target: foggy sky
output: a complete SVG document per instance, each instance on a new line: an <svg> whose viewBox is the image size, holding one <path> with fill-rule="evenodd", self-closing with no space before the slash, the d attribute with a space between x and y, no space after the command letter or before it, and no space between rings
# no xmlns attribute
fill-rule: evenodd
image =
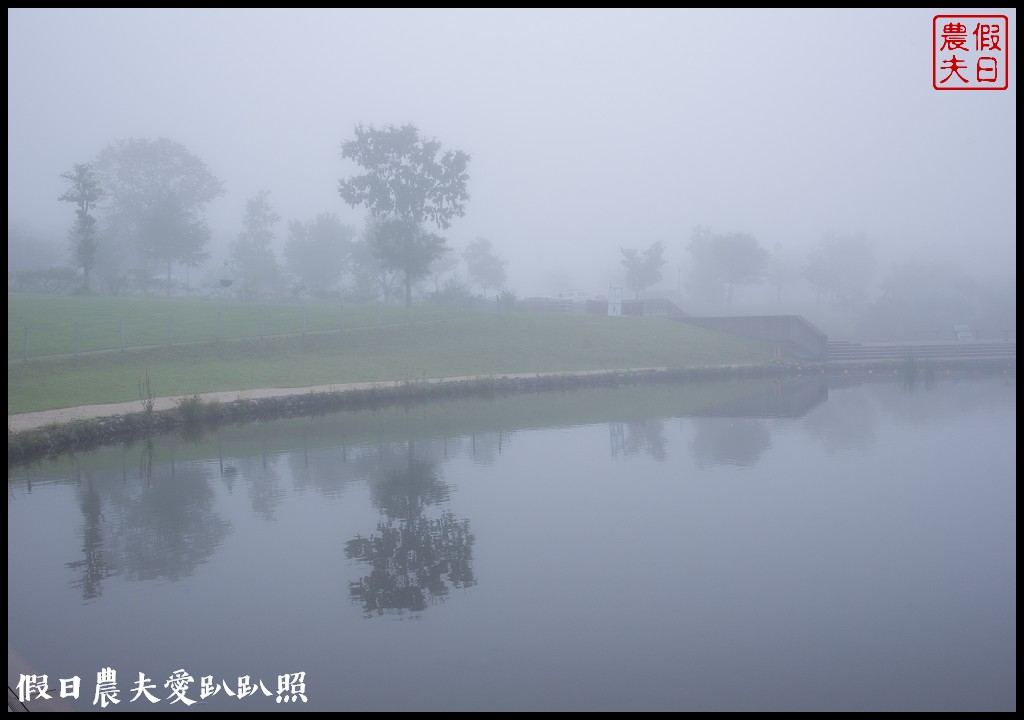
<svg viewBox="0 0 1024 720"><path fill-rule="evenodd" d="M58 176L118 139L168 137L199 156L228 189L209 209L214 263L239 231L246 201L264 188L283 222L276 227L279 252L290 220L308 221L328 210L361 230L366 212L346 206L337 193L337 181L360 170L339 153L356 124L415 124L424 135L471 154L468 211L445 235L457 249L485 236L508 264L508 285L521 296L557 292L563 284L601 294L620 270L620 248L666 243L666 285L690 259L685 249L693 225L752 233L765 245L802 251L826 232L861 233L873 243L881 263L923 256L951 259L972 273L1015 273L1016 114L1015 9L955 11L1009 16L1009 90L945 93L932 89L932 10L536 10L8 9L8 220L64 246L74 207L56 200L68 185Z"/></svg>

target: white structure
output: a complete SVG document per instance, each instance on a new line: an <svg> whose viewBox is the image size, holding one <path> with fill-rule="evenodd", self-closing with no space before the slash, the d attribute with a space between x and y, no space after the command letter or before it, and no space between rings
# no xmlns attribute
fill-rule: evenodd
<svg viewBox="0 0 1024 720"><path fill-rule="evenodd" d="M611 287L610 285L608 296L608 316L621 316L622 312L622 287Z"/></svg>

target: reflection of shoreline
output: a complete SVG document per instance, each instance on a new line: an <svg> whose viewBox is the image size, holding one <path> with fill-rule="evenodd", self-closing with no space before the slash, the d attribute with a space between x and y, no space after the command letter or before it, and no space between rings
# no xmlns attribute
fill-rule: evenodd
<svg viewBox="0 0 1024 720"><path fill-rule="evenodd" d="M258 424L221 425L199 440L183 443L173 433L151 438L159 445L173 444L181 461L211 457L239 457L288 451L296 446L311 451L338 447L339 443L352 447L369 442L404 441L411 437L442 440L465 436L479 438L482 434L508 435L521 430L548 427L568 427L600 423L635 423L657 418L693 416L724 417L745 413L755 417L795 417L811 411L827 397L828 391L865 384L875 385L899 382L893 370L858 376L850 373L833 376L808 375L779 379L721 379L698 382L650 382L614 387L585 387L559 392L527 392L485 398L460 397L280 419ZM122 445L100 446L77 456L92 469L105 467L122 469ZM965 380L1015 384L1015 374L1001 372L987 375L936 372L938 386ZM9 473L23 469L34 475L33 465L67 462L68 454L55 454L29 462L15 462L9 457Z"/></svg>
<svg viewBox="0 0 1024 720"><path fill-rule="evenodd" d="M171 448L169 462L154 463L152 443L146 443L138 469L130 473L79 471L70 480L83 521L77 558L63 563L75 578L69 583L80 592L85 603L102 597L106 583L113 577L134 581L161 580L175 582L190 576L214 555L232 529L232 524L216 510L215 476L208 466L176 462Z"/></svg>
<svg viewBox="0 0 1024 720"><path fill-rule="evenodd" d="M828 380L822 376L808 376L776 381L769 387L762 391L743 398L725 402L704 409L693 414L702 417L731 417L754 418L779 417L802 417L828 399Z"/></svg>
<svg viewBox="0 0 1024 720"><path fill-rule="evenodd" d="M804 366L775 364L728 365L672 369L609 370L527 374L469 378L429 378L424 380L219 393L198 396L205 404L204 426L208 427L328 413L346 410L420 404L430 401L464 397L489 397L590 388L698 383L725 379L778 378L870 374L894 369L900 364L877 362L848 365L833 363ZM138 402L9 415L9 465L132 440L182 428L182 419L174 398L156 398L156 411L149 415L140 411ZM965 371L973 375L1015 373L1015 361L935 361L937 371L945 373Z"/></svg>
<svg viewBox="0 0 1024 720"><path fill-rule="evenodd" d="M369 697L386 697L394 678L416 678L416 668L432 668L444 679L462 654L483 671L474 686L501 667L513 692L523 653L536 646L541 681L582 660L577 637L605 668L608 642L592 628L610 628L619 642L611 653L624 659L607 681L632 680L636 657L643 656L643 672L659 684L679 667L693 669L735 638L737 616L747 629L764 627L764 598L789 612L753 651L737 646L737 655L756 677L782 637L831 627L837 607L846 614L854 646L865 628L881 649L902 617L892 617L892 587L906 591L900 577L933 582L952 556L964 561L944 574L953 590L947 617L963 618L956 582L971 565L944 527L957 506L988 522L990 508L971 499L994 499L1012 478L1013 393L999 380L951 384L924 398L946 409L976 395L987 408L1002 390L996 424L1001 430L999 484L955 483L962 492L953 497L928 474L915 472L930 436L913 427L912 442L900 443L903 427L878 425L909 464L873 462L875 456L850 452L831 457L808 439L800 421L750 419L778 437L754 471L742 448L720 446L735 419L700 417L649 421L635 431L637 453L650 455L659 434L667 440L669 465L640 460L600 462L602 426L476 438L475 448L501 446L505 468L481 469L472 461L473 437L337 445L333 451L294 444L289 456L271 451L271 440L283 426L318 433L318 419L250 426L250 443L232 442L222 470L215 451L204 462L225 517L234 521L236 535L186 587L152 583L142 588L108 580L106 606L51 613L85 629L96 616L121 623L124 616L106 612L140 598L175 600L148 605L154 642L136 632L138 667L153 666L148 655L201 648L179 630L205 616L201 637L224 647L203 651L213 671L267 673L251 659L298 657L291 667L345 680L316 694L319 702L345 707L358 686ZM444 603L429 592L439 564L419 557L468 557L425 537L441 527L417 524L408 546L374 530L389 514L436 519L447 509L478 536L472 548L474 587L455 590L449 575ZM830 391L829 402L813 411L814 419L850 419L849 408L912 404L892 380L863 391ZM15 644L68 663L86 669L95 662L91 632L50 634L60 639L44 649L16 636ZM266 483L265 468L275 472L287 494L271 528L245 487ZM144 483L137 443L127 459L128 484L113 470L102 479L107 492ZM183 475L181 443L173 458L157 443L153 482ZM435 413L418 409L376 413L385 421L414 421L430 435ZM985 523L976 534L1004 546L1013 531L1012 505L1005 505L994 537ZM346 543L357 535L380 542L383 550L346 559ZM724 431L693 450L700 467L688 462L686 439L697 440L698 425ZM986 573L974 586L1004 589L998 567L984 562ZM986 647L1004 624L988 623L967 652ZM862 622L863 587L878 590L867 602L881 614L877 622ZM915 625L913 607L905 613L926 647L934 636L928 623ZM635 651L670 646L674 654L664 661ZM912 553L892 556L892 539L907 539ZM850 532L866 517L881 518L867 534ZM910 597L929 607L930 583ZM655 604L637 616L636 592ZM935 438L956 439L961 426L950 426ZM428 676L410 696L419 703L422 689L437 680ZM936 534L906 532L919 521ZM938 540L943 553L930 550L921 538ZM63 545L77 549L83 539L78 532ZM921 559L921 572L906 573L910 561ZM43 566L21 553L22 568ZM482 411L505 405L474 400ZM602 393L602 406L614 405L614 393ZM631 390L617 395L620 406L634 396ZM35 523L41 534L54 531L50 524ZM22 570L11 577L45 578ZM31 595L11 597L33 607ZM38 506L48 495L38 492L31 501ZM179 646L163 638L184 635ZM540 517L525 511L543 505ZM977 617L994 606L985 601ZM448 503L441 484L452 488ZM268 621L250 631L259 616ZM821 647L836 647L830 635ZM822 532L826 541L807 543Z"/></svg>
<svg viewBox="0 0 1024 720"><path fill-rule="evenodd" d="M449 588L475 585L469 521L448 514L438 518L426 510L445 506L451 494L442 470L445 463L460 456L475 464L494 465L505 447L516 444L514 431L488 429L475 409L495 423L517 403L534 412L540 407L551 413L524 427L543 430L545 419L588 411L590 420L573 425L578 428L602 422L593 416L620 417L632 410L648 414L644 421L609 422L612 457L645 454L660 462L674 454L665 435L665 418L689 418L693 431L690 449L698 469L724 465L751 467L772 447L773 418L805 417L802 428L828 451L868 448L873 441L876 417L882 409L916 423L931 417L960 412L998 396L1015 404L1015 393L1005 393L1012 377L939 385L912 399L890 375L871 383L837 382L818 377L776 381L719 382L676 387L679 396L666 395L666 387L595 391L555 396L526 396L498 401L460 400L446 406L347 413L344 417L374 433L397 426L405 435L404 441L382 437L373 444L337 433L327 417L246 426L239 430L249 437L225 448L219 440L196 462L181 456L194 445L145 441L138 464L128 461L127 448L119 448L119 466L95 470L89 455L71 456L71 468L25 468L25 483L73 483L83 520L78 556L64 565L75 573L72 583L87 601L100 597L109 578L122 576L129 580L183 579L215 553L232 527L213 508L215 479L233 494L241 478L254 515L273 522L289 477L297 491L338 498L354 483L367 482L371 503L384 517L365 525L346 544L345 556L370 566L349 592L368 614L423 610L429 603L443 601ZM458 420L463 434L437 436L453 428L445 421ZM570 399L594 401L570 409ZM855 385L870 386L867 391L845 392ZM142 523L154 520L154 531L147 531ZM282 428L298 429L300 434L282 433ZM313 448L310 439L329 440ZM672 413L652 414L667 405Z"/></svg>

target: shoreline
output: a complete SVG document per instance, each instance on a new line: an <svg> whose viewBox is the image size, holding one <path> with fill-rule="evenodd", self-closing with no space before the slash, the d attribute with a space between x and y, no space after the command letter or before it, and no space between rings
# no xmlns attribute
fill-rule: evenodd
<svg viewBox="0 0 1024 720"><path fill-rule="evenodd" d="M641 368L621 370L573 371L562 373L525 373L494 376L468 376L428 378L411 381L384 381L308 386L289 388L263 388L195 394L205 403L227 403L260 400L275 400L317 393L341 394L376 389L387 389L401 387L476 382L490 378L505 380L520 380L534 378L544 378L600 376L613 374L648 373L666 372L669 368ZM15 414L8 416L9 432L19 433L51 426L87 420L96 420L143 412L142 400L121 403L99 404ZM179 403L193 397L193 395L153 398L153 412L165 412L177 409Z"/></svg>
<svg viewBox="0 0 1024 720"><path fill-rule="evenodd" d="M702 380L730 378L780 378L816 375L839 377L913 375L915 380L927 381L939 374L1015 374L1015 360L975 358L971 359L921 361L909 368L904 361L885 360L799 364L795 363L740 364L673 369L661 367L435 378L215 392L187 396L154 398L148 411L141 400L8 415L8 467L48 457L176 430L196 433L223 423L238 423L440 399L471 396L481 397L590 387L665 382L698 382Z"/></svg>

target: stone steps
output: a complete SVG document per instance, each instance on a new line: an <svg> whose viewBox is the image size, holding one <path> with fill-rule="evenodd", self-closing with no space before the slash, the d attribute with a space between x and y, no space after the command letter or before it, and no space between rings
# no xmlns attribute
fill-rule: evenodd
<svg viewBox="0 0 1024 720"><path fill-rule="evenodd" d="M845 341L829 341L827 345L827 360L831 362L873 360L898 360L909 356L919 359L986 358L1016 358L1016 341L990 342L967 341L951 343L906 342L902 343L860 343Z"/></svg>

